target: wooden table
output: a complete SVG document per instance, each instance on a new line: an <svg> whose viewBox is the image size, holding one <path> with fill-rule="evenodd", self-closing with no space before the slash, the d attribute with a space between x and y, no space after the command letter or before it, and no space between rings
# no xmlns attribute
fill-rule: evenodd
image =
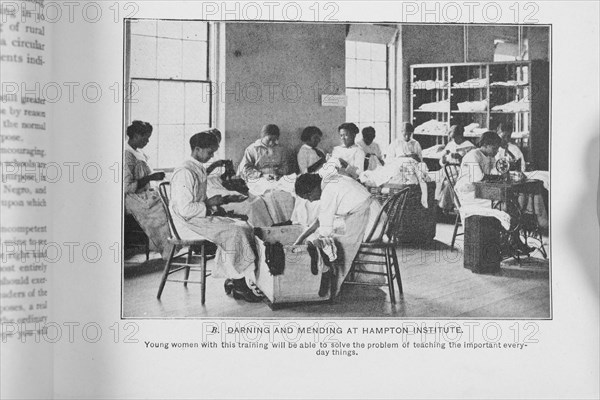
<svg viewBox="0 0 600 400"><path fill-rule="evenodd" d="M520 194L533 195L542 193L544 189L542 180L531 179L520 182L508 182L504 181L494 182L474 182L475 190L475 197L481 199L487 199L492 201L492 207L504 210L512 216L511 231L518 230L521 236L524 237L526 244L528 238L534 238L540 245L536 247L546 259L547 255L542 240L543 240L534 210L533 214L524 212L521 209L518 198Z"/></svg>
<svg viewBox="0 0 600 400"><path fill-rule="evenodd" d="M515 183L511 182L474 182L475 190L475 198L486 199L498 202L508 203L520 194L538 194L542 192L543 188L543 183L539 180L533 179Z"/></svg>

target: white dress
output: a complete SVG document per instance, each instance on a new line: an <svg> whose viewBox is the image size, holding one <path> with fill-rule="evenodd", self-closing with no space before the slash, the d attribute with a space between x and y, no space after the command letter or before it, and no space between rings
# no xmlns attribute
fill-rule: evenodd
<svg viewBox="0 0 600 400"><path fill-rule="evenodd" d="M253 228L246 222L230 218L209 216L209 211L205 203L207 196L207 175L204 166L195 159L191 158L184 162L182 166L175 171L171 179L170 209L178 232L182 239L196 239L203 238L212 242L218 246L216 257L216 268L212 275L219 277L226 277L236 279L244 277L253 281L256 255L256 249Z"/></svg>
<svg viewBox="0 0 600 400"><path fill-rule="evenodd" d="M378 203L362 185L349 177L338 175L329 175L322 180L322 191L319 203L318 217L320 226L315 235L333 238L338 245L337 258L334 264L335 272L334 287L335 293L339 293L340 288L350 270L361 243L371 231L381 207ZM379 272L382 268L376 268Z"/></svg>
<svg viewBox="0 0 600 400"><path fill-rule="evenodd" d="M317 152L310 146L304 143L299 150L297 156L297 160L299 169L301 174L304 174L308 172L308 168L320 160L321 158Z"/></svg>
<svg viewBox="0 0 600 400"><path fill-rule="evenodd" d="M349 147L341 146L337 146L333 148L332 154L332 158L337 158L343 160L349 164L345 169L341 169L340 172L345 174L357 180L358 176L364 171L365 152L357 145L355 144Z"/></svg>

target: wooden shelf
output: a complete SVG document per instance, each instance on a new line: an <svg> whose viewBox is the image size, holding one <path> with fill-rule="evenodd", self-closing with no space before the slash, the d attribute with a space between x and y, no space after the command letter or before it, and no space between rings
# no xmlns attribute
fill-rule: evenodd
<svg viewBox="0 0 600 400"><path fill-rule="evenodd" d="M530 132L519 143L528 163L533 163L536 169L548 170L549 150L549 99L549 66L548 61L535 61L496 62L480 63L451 63L421 64L411 66L410 118L416 128L420 125L433 119L445 124L447 131L453 123L467 125L475 123L494 131L499 124L511 126L514 132ZM515 111L494 111L492 107L507 104L527 97L527 109ZM462 111L457 109L457 103L480 101L487 100L487 111ZM419 110L424 101L433 102L445 100L450 102L449 110ZM413 87L415 81L444 81L449 86L431 88ZM430 137L439 137L443 135L422 133L414 135L420 136L424 148L432 145ZM482 80L474 86L454 87L451 85L471 81ZM496 83L514 81L521 83L514 85L493 85Z"/></svg>

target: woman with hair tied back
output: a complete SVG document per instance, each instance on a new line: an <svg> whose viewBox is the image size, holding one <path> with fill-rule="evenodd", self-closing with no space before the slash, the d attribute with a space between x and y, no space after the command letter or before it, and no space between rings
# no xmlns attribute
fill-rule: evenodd
<svg viewBox="0 0 600 400"><path fill-rule="evenodd" d="M301 135L301 141L304 143L299 150L297 156L297 160L300 172L300 174L311 173L317 172L326 162L326 155L317 147L321 140L323 135L322 131L317 126L309 126L304 129Z"/></svg>
<svg viewBox="0 0 600 400"><path fill-rule="evenodd" d="M124 176L125 208L126 213L131 213L148 237L151 250L161 253L163 259L168 259L169 247L167 241L170 235L167 218L158 193L151 187L150 182L163 180L165 176L164 172L153 172L148 164L148 157L140 150L148 144L153 128L150 123L136 120L127 128L128 141L125 145L124 160Z"/></svg>
<svg viewBox="0 0 600 400"><path fill-rule="evenodd" d="M460 174L455 187L456 193L461 203L461 217L465 220L465 209L470 207L491 208L491 204L490 200L484 199L479 199L475 197L475 187L472 183L482 181L486 175L498 174L495 168L496 156L503 140L494 131L487 131L482 134L477 147L469 152L463 157L460 169ZM511 229L510 240L513 247L524 254L529 254L533 249L529 248L521 239L518 230ZM509 214L511 228L517 222L514 215Z"/></svg>

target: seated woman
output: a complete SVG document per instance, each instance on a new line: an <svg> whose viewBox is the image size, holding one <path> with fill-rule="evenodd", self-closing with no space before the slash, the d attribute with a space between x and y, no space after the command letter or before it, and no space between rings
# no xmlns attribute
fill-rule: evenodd
<svg viewBox="0 0 600 400"><path fill-rule="evenodd" d="M295 184L295 190L297 195L311 202L319 201L319 211L317 220L298 238L297 243L302 243L307 239L313 241L319 237L333 238L338 245L337 258L333 264L335 281L332 286L336 295L350 270L361 243L370 231L381 208L379 204L361 184L349 177L335 174L330 174L323 178L318 174L305 174L298 177Z"/></svg>
<svg viewBox="0 0 600 400"><path fill-rule="evenodd" d="M340 174L348 176L355 179L364 171L365 155L364 151L355 143L355 137L359 132L359 128L353 123L343 123L337 128L342 141L342 145L334 147L331 158L338 161L340 165L338 170Z"/></svg>
<svg viewBox="0 0 600 400"><path fill-rule="evenodd" d="M461 216L465 222L466 217L472 214L479 214L484 213L491 216L493 213L486 213L485 209L491 209L491 201L486 199L479 199L475 198L475 187L472 183L482 181L485 175L490 175L496 173L495 168L495 158L501 143L501 139L495 132L487 131L482 135L478 144L478 148L472 150L464 156L460 169L460 174L455 187L456 193L461 203ZM494 210L498 219L505 222L503 226L510 231L510 240L512 245L519 251L524 254L528 254L533 250L521 241L518 230L514 229L509 229L506 222L513 228L516 222L512 215L508 215L509 221L506 221L506 214L502 211ZM510 208L506 212L511 212Z"/></svg>
<svg viewBox="0 0 600 400"><path fill-rule="evenodd" d="M450 127L448 135L449 141L443 151L444 153L440 159L440 166L453 165L460 166L463 157L471 150L476 147L464 137L464 127L461 125L454 125ZM439 179L436 179L437 184L435 197L440 208L445 211L453 210L454 203L451 190L442 169Z"/></svg>
<svg viewBox="0 0 600 400"><path fill-rule="evenodd" d="M297 156L297 160L299 168L301 174L310 173L314 173L318 171L326 161L325 154L319 149L317 147L321 140L323 135L322 131L318 127L310 126L303 130L301 137L301 141L304 143L299 150Z"/></svg>
<svg viewBox="0 0 600 400"><path fill-rule="evenodd" d="M273 225L273 220L270 215L266 203L262 198L251 193L247 193L247 198L243 201L239 202L230 202L221 206L223 210L248 217L248 222L255 227L265 227ZM231 171L233 167L233 163L229 160L218 160L206 166L207 180L207 196L212 197L217 195L226 196L239 196L240 192L234 190L230 187L225 186L228 182L232 182L230 175L234 175L236 171ZM214 128L204 132L216 137L218 145L220 145L222 138L221 132ZM245 195L246 193L240 193Z"/></svg>
<svg viewBox="0 0 600 400"><path fill-rule="evenodd" d="M418 162L422 162L422 149L418 141L412 138L414 131L413 125L409 123L403 123L401 132L401 136L392 147L388 157L394 158L401 157L410 157Z"/></svg>
<svg viewBox="0 0 600 400"><path fill-rule="evenodd" d="M365 153L368 160L368 166L364 169L373 170L380 166L384 164L382 153L380 148L378 144L374 142L376 136L376 132L374 128L369 126L362 129L362 139L357 142L357 144Z"/></svg>
<svg viewBox="0 0 600 400"><path fill-rule="evenodd" d="M153 130L152 125L146 122L134 121L127 129L128 140L125 145L124 160L124 175L125 211L133 216L146 234L149 239L151 249L160 253L163 259L167 259L170 249L167 241L170 236L167 218L158 193L150 186L150 182L163 180L166 175L162 172L153 173L148 164L148 157L141 151L148 143Z"/></svg>
<svg viewBox="0 0 600 400"><path fill-rule="evenodd" d="M261 130L261 138L256 141L247 148L241 161L238 168L238 175L247 181L256 180L262 177L276 180L289 173L290 169L287 151L284 147L279 144L280 131L277 125L270 124L264 126Z"/></svg>
<svg viewBox="0 0 600 400"><path fill-rule="evenodd" d="M526 171L527 166L524 155L518 146L511 142L512 134L512 128L507 125L500 124L497 129L498 134L502 140L499 150L496 156L496 160L503 158L507 159L511 166L511 170L517 170L523 173L529 179L536 179L541 181L545 189L549 191L549 175L548 171ZM531 214L535 214L540 227L544 228L548 228L548 217L546 207L542 194L537 194L533 195L521 195L519 201L521 208Z"/></svg>
<svg viewBox="0 0 600 400"><path fill-rule="evenodd" d="M211 215L214 208L226 204L230 199L220 195L208 197L207 192L207 174L203 164L209 161L219 146L215 137L205 132L200 132L190 137L191 157L184 162L180 168L176 169L171 178L171 200L169 206L177 229L182 238L198 239L203 238L217 245L217 252L215 258L215 266L212 271L213 277L222 277L231 279L225 282L225 293L233 293L234 298L241 299L251 302L257 302L261 300L250 287L254 286L256 253L255 240L252 227L246 222L224 217Z"/></svg>
<svg viewBox="0 0 600 400"><path fill-rule="evenodd" d="M463 157L471 150L476 147L471 142L464 137L464 128L461 124L451 126L448 135L448 142L444 149L444 154L440 160L440 164L442 167L448 164L460 165Z"/></svg>

